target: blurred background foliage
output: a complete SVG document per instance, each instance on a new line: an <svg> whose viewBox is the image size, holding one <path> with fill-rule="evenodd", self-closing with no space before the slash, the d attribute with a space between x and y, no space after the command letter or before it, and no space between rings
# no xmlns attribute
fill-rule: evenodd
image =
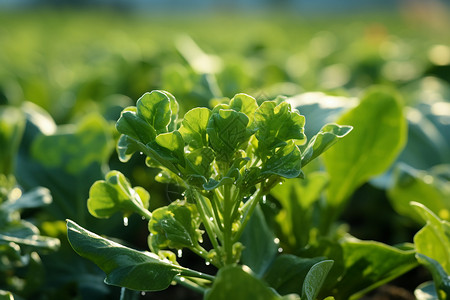
<svg viewBox="0 0 450 300"><path fill-rule="evenodd" d="M447 204L450 155L450 18L449 5L441 1L308 1L174 1L92 1L20 0L0 3L0 106L19 108L20 135L3 126L6 144L13 138L14 147L2 146L0 157L5 168L0 175L3 202L7 194L20 188L23 192L39 187L49 188L53 201L43 206L25 207L21 216L38 227L41 234L61 240L60 250L38 257L31 251L20 252L32 258L33 266L42 264L47 275L43 281L31 290L13 280L0 281L0 287L25 298L42 299L109 299L118 295L118 290L102 285L103 274L93 265L75 255L66 240L64 220L69 217L92 231L120 238L137 248L146 249L146 224L130 217L129 226L123 228L120 216L107 222L89 216L86 206L89 187L110 169L120 170L136 184L150 190L152 209L166 204L180 196L176 186L156 184L153 178L156 172L145 167L143 157L135 156L129 164L120 164L113 148L118 137L114 124L123 108L133 104L144 92L159 88L171 92L181 105L180 115L194 106L208 106L211 100L230 97L240 92L248 93L261 101L281 95L292 96L309 92L320 92L345 99L349 103L336 106L303 101L299 111L307 116L306 132L309 137L316 133L324 120L335 120L340 112L372 85L385 85L397 90L403 99L409 126L406 146L388 172L358 188L341 220L350 224L350 232L359 238L378 240L392 244L410 241L421 225L413 220L419 218L405 206L412 196L436 194L429 203ZM22 259L19 268L13 263L0 270L11 278L25 278ZM448 206L441 217L449 221ZM7 124L7 113L0 115Z"/></svg>

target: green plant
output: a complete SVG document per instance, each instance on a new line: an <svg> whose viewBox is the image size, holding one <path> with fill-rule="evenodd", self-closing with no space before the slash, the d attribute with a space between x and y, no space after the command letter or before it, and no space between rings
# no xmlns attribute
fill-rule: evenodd
<svg viewBox="0 0 450 300"><path fill-rule="evenodd" d="M172 95L164 91L153 91L142 96L135 106L124 109L116 125L117 130L122 134L118 142L117 148L120 159L125 162L136 152L146 155L146 165L162 169L156 177L160 182L175 182L185 189L183 198L152 212L148 210L150 195L142 188L132 186L122 173L115 171L109 172L104 180L95 182L90 189L88 208L91 214L100 218L107 218L120 211L126 219L131 213L137 213L149 221L148 225L149 231L148 244L151 252L134 250L92 233L70 220L67 224L69 241L77 253L93 261L107 274L106 283L134 290L152 291L165 289L174 281L205 293L207 299L236 296L240 299L246 298L247 293L267 299L281 299L280 295L269 287L260 277L266 270L238 265L241 260L242 251L255 251L248 255L271 259L273 252L278 252L269 230L264 230L265 221L259 212L258 203L264 200L271 189L287 178L303 177L302 167L317 157L350 131L352 127L328 124L300 151L299 145L305 144L304 125L306 119L281 98L259 104L255 99L245 94L238 94L230 100L225 99L211 110L207 108L195 108L187 112L182 120L177 120L178 104ZM302 299L315 299L333 262L324 258L308 260L299 273L303 278ZM220 270L215 276L206 274L178 265L176 251L180 253L184 249L189 249ZM272 245L268 243L270 254L248 242L248 228L256 229L248 224L260 222L263 226L257 234L272 238ZM206 250L202 244L205 232L212 247ZM233 288L240 285L255 287L250 290Z"/></svg>

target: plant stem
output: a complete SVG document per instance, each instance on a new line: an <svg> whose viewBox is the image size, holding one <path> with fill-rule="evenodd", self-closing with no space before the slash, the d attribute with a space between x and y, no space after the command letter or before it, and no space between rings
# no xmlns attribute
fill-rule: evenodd
<svg viewBox="0 0 450 300"><path fill-rule="evenodd" d="M224 200L223 218L224 220L224 242L225 260L224 265L233 264L233 253L232 248L233 244L232 237L232 219L231 217L233 205L232 200L233 202L231 190L232 184L226 184L223 186L224 194L223 192Z"/></svg>

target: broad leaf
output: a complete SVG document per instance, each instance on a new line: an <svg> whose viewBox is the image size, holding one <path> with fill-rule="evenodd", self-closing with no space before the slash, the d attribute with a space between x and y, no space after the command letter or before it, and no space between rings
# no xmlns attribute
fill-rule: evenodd
<svg viewBox="0 0 450 300"><path fill-rule="evenodd" d="M121 245L107 239L101 237L83 228L69 219L67 223L69 241L75 251L80 255L92 261L100 267L106 274L105 283L112 285L119 286L134 290L145 291L156 291L166 289L177 275L185 276L204 277L204 274L181 267L172 263L168 260L162 260L156 255L152 253L144 251L138 251Z"/></svg>
<svg viewBox="0 0 450 300"><path fill-rule="evenodd" d="M207 108L194 108L185 114L179 130L184 140L188 143L191 148L195 149L208 146L207 139L206 131L210 116L212 112Z"/></svg>
<svg viewBox="0 0 450 300"><path fill-rule="evenodd" d="M89 194L89 198L87 202L89 212L94 216L98 218L108 218L117 212L123 212L124 216L126 217L135 212L145 216L149 214L147 210L149 203L150 196L146 190L140 187L133 188L123 174L118 171L111 171L105 176L105 180L96 181L91 187Z"/></svg>
<svg viewBox="0 0 450 300"><path fill-rule="evenodd" d="M50 204L52 202L52 198L48 189L42 187L38 187L24 194L18 199L10 199L4 203L0 204L0 210L10 213L20 209L41 207L41 206Z"/></svg>
<svg viewBox="0 0 450 300"><path fill-rule="evenodd" d="M220 269L212 286L205 294L205 300L230 300L228 299L239 300L258 299L265 300L278 300L282 298L261 280L255 277L247 267L229 265L231 266L226 266Z"/></svg>
<svg viewBox="0 0 450 300"><path fill-rule="evenodd" d="M109 126L103 118L97 115L90 115L85 118L78 124L74 127L69 125L60 126L54 135L40 135L32 144L32 156L46 166L51 167L56 167L63 166L64 170L71 174L79 174L94 163L102 165L107 163L113 148L113 142Z"/></svg>
<svg viewBox="0 0 450 300"><path fill-rule="evenodd" d="M440 263L443 269L450 275L450 223L439 219L433 212L423 205L414 201L412 205L419 215L426 221L426 225L414 236L414 241L417 253L421 254Z"/></svg>
<svg viewBox="0 0 450 300"><path fill-rule="evenodd" d="M416 300L434 300L438 299L438 297L434 283L432 281L428 281L428 282L423 283L416 288L414 292L414 296L416 297Z"/></svg>
<svg viewBox="0 0 450 300"><path fill-rule="evenodd" d="M148 225L150 233L148 240L149 245L153 252L166 248L179 249L186 247L193 247L198 244L198 241L201 240L201 232L198 228L200 224L200 219L195 205L186 203L187 202L176 201L167 206L159 208L153 211L152 216Z"/></svg>
<svg viewBox="0 0 450 300"><path fill-rule="evenodd" d="M312 300L316 299L329 272L333 265L333 260L324 260L313 265L307 274L303 283L302 292L302 299Z"/></svg>
<svg viewBox="0 0 450 300"><path fill-rule="evenodd" d="M269 285L275 289L282 295L293 293L302 294L302 289L305 284L305 279L313 266L325 259L319 257L315 258L303 258L290 254L281 254L273 262L266 273L263 278Z"/></svg>
<svg viewBox="0 0 450 300"><path fill-rule="evenodd" d="M337 214L354 190L373 176L378 175L387 170L405 144L406 138L407 124L402 111L402 106L398 95L391 91L378 88L370 90L363 98L358 106L347 112L339 119L337 123L353 126L352 132L344 139L323 154L325 166L330 176L330 184L327 194L327 204L337 209Z"/></svg>
<svg viewBox="0 0 450 300"><path fill-rule="evenodd" d="M433 285L435 289L435 293L440 300L447 300L450 295L450 274L444 270L441 264L437 261L427 256L417 252L416 256L419 262L427 268L431 272L433 279L434 283Z"/></svg>
<svg viewBox="0 0 450 300"><path fill-rule="evenodd" d="M214 160L214 154L210 147L200 148L196 149L191 152L186 154L186 169L188 173L202 176L206 178L209 178L211 174L211 165Z"/></svg>
<svg viewBox="0 0 450 300"><path fill-rule="evenodd" d="M183 166L185 165L184 152L184 148L185 144L181 134L177 130L172 132L159 134L156 138L154 142L149 145L154 151L158 153L158 156L168 161L179 164Z"/></svg>
<svg viewBox="0 0 450 300"><path fill-rule="evenodd" d="M271 263L277 253L278 246L275 240L275 236L267 224L263 212L258 205L246 226L240 240L244 247L241 257L241 263L247 266L260 277Z"/></svg>
<svg viewBox="0 0 450 300"><path fill-rule="evenodd" d="M405 164L399 164L395 170L394 174L394 184L389 188L388 193L391 203L398 213L415 219L417 222L422 223L423 219L409 203L414 202L421 203L439 217L444 220L450 221L450 184L448 179L442 178L432 169L428 172L415 169ZM450 166L446 165L448 169Z"/></svg>
<svg viewBox="0 0 450 300"><path fill-rule="evenodd" d="M153 126L148 123L138 115L136 107L128 107L122 111L121 115L116 124L116 129L121 133L131 138L144 144L146 144L154 140L156 136L156 131Z"/></svg>
<svg viewBox="0 0 450 300"><path fill-rule="evenodd" d="M254 116L254 121L251 128L256 131L255 135L258 140L259 150L263 152L285 145L288 140L294 139L297 143L305 141L304 130L305 118L301 115L296 110L292 110L290 104L283 102L278 105L275 101L266 101L261 104L261 106L256 109Z"/></svg>
<svg viewBox="0 0 450 300"><path fill-rule="evenodd" d="M137 116L148 123L152 127L156 130L157 134L167 132L170 130L174 130L178 109L178 104L175 99L169 92L155 90L149 93L146 93L138 99L136 106L137 110Z"/></svg>
<svg viewBox="0 0 450 300"><path fill-rule="evenodd" d="M343 251L343 258L345 266L345 271L334 288L336 292L335 296L336 300L353 300L358 299L367 292L403 274L417 266L417 262L415 258L415 251L411 248L410 250L397 248L373 241L363 241L350 237L342 239L341 244Z"/></svg>
<svg viewBox="0 0 450 300"><path fill-rule="evenodd" d="M229 162L242 143L246 142L250 136L247 127L249 120L245 114L231 110L220 109L217 113L212 114L207 125L207 131L211 148L216 152L216 160Z"/></svg>
<svg viewBox="0 0 450 300"><path fill-rule="evenodd" d="M345 136L352 130L352 126L342 126L335 124L328 124L321 128L319 133L314 136L309 142L306 148L302 154L302 165L304 166L324 152L337 142L341 138Z"/></svg>

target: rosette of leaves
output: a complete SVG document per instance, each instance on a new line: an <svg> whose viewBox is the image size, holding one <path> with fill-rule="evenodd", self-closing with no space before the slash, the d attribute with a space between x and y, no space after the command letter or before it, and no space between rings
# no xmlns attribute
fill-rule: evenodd
<svg viewBox="0 0 450 300"><path fill-rule="evenodd" d="M98 238L70 220L68 224L69 239L75 251L97 263L107 274L108 283L132 289L146 291L166 288L173 279L199 289L211 288L214 277L181 267L169 250L189 249L220 269L228 267L221 275L235 273L244 278L248 272L231 267L240 261L243 246L240 241L245 228L258 204L273 187L287 178L303 177L302 164L306 164L319 155L351 130L351 126L328 125L306 145L306 150L302 152L299 146L307 142L304 133L305 117L281 98L259 104L253 97L245 94L238 94L229 100L224 100L213 108L198 107L187 112L182 119L178 119L178 104L173 95L165 91L153 91L143 95L134 106L124 109L115 127L121 134L117 147L119 158L125 163L136 152L146 155L146 165L162 170L155 178L162 182L175 182L185 189L184 198L151 212L147 210L148 204L124 179L120 182L109 175L104 182L93 184L88 204L92 213L103 218L118 210L124 213L137 212L149 221L149 247L157 256L123 247L112 242L100 242ZM138 279L142 268L148 274L162 274L154 281ZM204 232L212 246L209 250L203 247ZM223 287L218 280L213 287L219 294ZM128 269L126 278L119 274ZM266 293L275 295L265 289L261 288ZM323 283L321 279L317 286Z"/></svg>

